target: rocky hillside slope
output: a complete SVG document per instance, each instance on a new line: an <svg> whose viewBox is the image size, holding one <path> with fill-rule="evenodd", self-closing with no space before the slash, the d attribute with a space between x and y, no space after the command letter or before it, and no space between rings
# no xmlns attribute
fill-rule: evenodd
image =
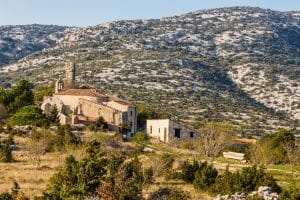
<svg viewBox="0 0 300 200"><path fill-rule="evenodd" d="M51 25L22 25L18 26L0 26L0 66L16 61L26 56L52 46L55 45L57 40L65 35L64 31L65 31L66 27L57 26Z"/></svg>
<svg viewBox="0 0 300 200"><path fill-rule="evenodd" d="M16 62L2 67L0 83L14 82L18 77L28 77L38 83L48 83L63 75L64 63L68 60L76 60L78 67L78 80L80 84L101 89L106 92L114 93L134 101L145 101L153 104L164 110L168 114L191 123L208 120L229 121L242 125L246 131L261 133L261 129L268 130L281 126L296 125L290 122L300 117L300 12L280 12L248 7L234 7L193 12L184 15L154 20L118 21L85 28L76 28L68 29L68 33L52 47L26 57Z"/></svg>

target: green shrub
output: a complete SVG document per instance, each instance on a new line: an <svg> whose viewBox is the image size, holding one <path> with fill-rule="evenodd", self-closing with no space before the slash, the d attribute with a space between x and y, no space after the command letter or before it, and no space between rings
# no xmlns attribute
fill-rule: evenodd
<svg viewBox="0 0 300 200"><path fill-rule="evenodd" d="M52 108L52 109L48 116L47 117L50 122L50 123L57 124L59 123L59 113L57 108L56 105Z"/></svg>
<svg viewBox="0 0 300 200"><path fill-rule="evenodd" d="M147 133L139 131L139 132L136 133L132 139L132 140L136 145L139 149L140 150L142 151L146 145L149 141L149 137L148 137Z"/></svg>
<svg viewBox="0 0 300 200"><path fill-rule="evenodd" d="M57 136L55 145L59 147L59 146L64 147L68 146L69 145L77 145L81 143L80 137L73 133L71 129L70 125L59 125L57 130L56 132L56 136Z"/></svg>
<svg viewBox="0 0 300 200"><path fill-rule="evenodd" d="M197 161L196 163L195 159L192 164L187 161L184 162L181 168L182 172L181 171L182 175L181 176L184 181L188 183L193 183L193 182L195 178L195 173L199 170L200 166L199 165Z"/></svg>
<svg viewBox="0 0 300 200"><path fill-rule="evenodd" d="M125 156L123 152L117 152L109 153L101 151L101 144L97 140L93 140L86 145L84 158L78 161L73 156L67 157L63 168L51 177L48 184L47 189L44 194L44 199L83 199L87 197L90 197L96 194L102 199L108 197L120 200L125 200L129 199L136 200L142 199L142 184L146 182L141 169L141 164L137 158L130 158Z"/></svg>
<svg viewBox="0 0 300 200"><path fill-rule="evenodd" d="M9 144L4 144L6 145L1 145L0 148L0 162L11 162L13 161L12 150Z"/></svg>
<svg viewBox="0 0 300 200"><path fill-rule="evenodd" d="M297 189L293 187L291 187L288 189L283 190L280 194L280 199L289 200L300 200L300 189Z"/></svg>
<svg viewBox="0 0 300 200"><path fill-rule="evenodd" d="M43 101L43 99L45 96L49 96L49 97L53 95L55 91L55 83L52 83L49 87L40 85L41 86L37 86L34 91L34 100L37 101Z"/></svg>
<svg viewBox="0 0 300 200"><path fill-rule="evenodd" d="M97 125L96 125L99 130L104 130L108 128L108 124L102 116L100 116L97 121Z"/></svg>
<svg viewBox="0 0 300 200"><path fill-rule="evenodd" d="M145 168L144 175L144 179L145 183L149 183L147 184L153 183L154 179L153 174L154 176L153 168L151 167L146 169Z"/></svg>
<svg viewBox="0 0 300 200"><path fill-rule="evenodd" d="M177 188L159 188L159 189L153 192L149 195L148 200L182 200L186 200L190 199L190 197L188 193L181 190Z"/></svg>
<svg viewBox="0 0 300 200"><path fill-rule="evenodd" d="M5 91L4 89L0 88L0 104L2 104L9 113L14 113L25 106L32 105L34 104L34 97L32 92L31 89L30 83L26 80L23 79L18 82L16 86L15 86L9 91Z"/></svg>
<svg viewBox="0 0 300 200"><path fill-rule="evenodd" d="M280 189L275 180L271 175L265 172L263 168L258 168L255 166L251 167L246 167L241 170L234 173L230 172L227 169L226 171L223 175L218 177L216 180L216 182L210 189L211 192L217 194L232 194L236 192L243 192L248 193L257 190L259 186L268 186L272 188L272 191L279 192L280 192Z"/></svg>
<svg viewBox="0 0 300 200"><path fill-rule="evenodd" d="M284 147L288 145L292 147L296 144L295 143L294 132L292 131L282 129L275 134L270 134L265 136L256 142L256 144L253 144L250 148L249 152L247 153L249 156L251 161L255 164L285 164L289 162L289 160L287 154L286 147Z"/></svg>
<svg viewBox="0 0 300 200"><path fill-rule="evenodd" d="M202 162L204 163L201 163L198 170L197 170L195 174L195 178L193 182L194 187L199 190L201 191L205 191L209 189L215 182L218 175L218 171L210 165L207 164L207 162Z"/></svg>
<svg viewBox="0 0 300 200"><path fill-rule="evenodd" d="M22 108L9 119L9 124L13 126L16 125L23 126L27 125L40 126L48 126L49 124L49 122L45 115L44 115L42 110L38 107L34 105L29 105L31 106L26 106Z"/></svg>
<svg viewBox="0 0 300 200"><path fill-rule="evenodd" d="M178 148L185 149L193 149L193 146L191 142L187 141L180 141L178 145L180 147Z"/></svg>
<svg viewBox="0 0 300 200"><path fill-rule="evenodd" d="M3 192L5 193L1 193L0 196L0 200L13 200L13 198L11 194L7 192Z"/></svg>

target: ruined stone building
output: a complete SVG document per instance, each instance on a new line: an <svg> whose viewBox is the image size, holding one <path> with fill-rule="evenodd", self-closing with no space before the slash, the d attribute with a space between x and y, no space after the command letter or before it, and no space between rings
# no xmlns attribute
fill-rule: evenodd
<svg viewBox="0 0 300 200"><path fill-rule="evenodd" d="M110 127L115 130L128 130L125 137L129 138L133 136L137 129L137 117L136 108L133 104L129 102L110 95L103 94L95 89L77 89L75 76L76 72L76 66L74 62L70 64L66 65L66 80L58 79L55 85L55 92L53 96L45 98L41 107L45 114L49 114L54 107L58 108L60 123L63 124L72 124L70 125L83 124L96 123L99 117L103 117Z"/></svg>
<svg viewBox="0 0 300 200"><path fill-rule="evenodd" d="M156 138L160 141L168 143L183 140L191 140L194 138L200 137L200 133L197 131L193 129L179 123L171 120L169 119L156 119L154 120L147 120L147 134L152 137Z"/></svg>

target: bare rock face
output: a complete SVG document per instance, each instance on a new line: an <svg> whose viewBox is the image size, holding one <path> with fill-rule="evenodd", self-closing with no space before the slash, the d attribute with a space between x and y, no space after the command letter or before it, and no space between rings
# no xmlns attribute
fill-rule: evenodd
<svg viewBox="0 0 300 200"><path fill-rule="evenodd" d="M223 196L219 195L213 200L247 200L247 197L256 196L260 197L265 200L279 200L279 195L276 193L272 192L271 188L270 187L262 186L258 188L258 191L254 191L248 195L247 195L243 193L236 193L232 195L225 195Z"/></svg>
<svg viewBox="0 0 300 200"><path fill-rule="evenodd" d="M247 199L247 195L246 195L243 193L236 193L232 195L225 195L223 196L219 195L214 199L217 200L245 200Z"/></svg>
<svg viewBox="0 0 300 200"><path fill-rule="evenodd" d="M277 200L279 199L279 195L276 193L272 193L272 191L270 187L262 186L260 188L259 186L258 192L258 196L262 197L265 200Z"/></svg>
<svg viewBox="0 0 300 200"><path fill-rule="evenodd" d="M63 37L67 33L64 33L67 27L51 25L43 25L33 24L31 25L27 25L5 26L0 26L0 67L7 64L17 61L23 58L36 52L40 52L44 49L54 46L59 39Z"/></svg>

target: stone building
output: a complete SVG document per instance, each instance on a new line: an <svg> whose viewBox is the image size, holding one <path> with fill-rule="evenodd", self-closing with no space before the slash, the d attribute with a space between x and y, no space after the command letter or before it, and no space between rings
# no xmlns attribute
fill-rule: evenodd
<svg viewBox="0 0 300 200"><path fill-rule="evenodd" d="M103 117L111 129L121 131L127 130L126 133L126 138L132 137L135 133L137 129L137 118L136 107L131 103L125 100L120 99L114 96L103 94L95 89L77 89L75 79L76 65L73 63L66 65L66 80L58 79L55 85L55 92L53 96L45 98L41 107L45 114L49 114L55 106L59 113L60 124L72 124L70 125L96 123L99 117Z"/></svg>
<svg viewBox="0 0 300 200"><path fill-rule="evenodd" d="M169 119L159 119L155 120L147 120L147 127L146 131L149 136L156 138L163 142L169 143L175 141L186 140L190 140L194 138L200 137L200 133L193 129Z"/></svg>

